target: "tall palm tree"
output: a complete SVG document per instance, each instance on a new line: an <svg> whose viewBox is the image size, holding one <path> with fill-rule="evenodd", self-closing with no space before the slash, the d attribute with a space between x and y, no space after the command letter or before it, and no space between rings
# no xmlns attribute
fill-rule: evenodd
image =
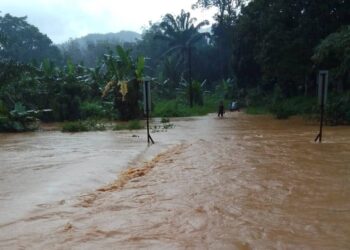
<svg viewBox="0 0 350 250"><path fill-rule="evenodd" d="M190 18L190 13L183 10L182 9L180 15L175 17L171 14L167 14L164 16L160 25L161 34L155 37L161 39L168 42L169 50L164 53L166 54L175 53L179 53L179 58L184 64L187 58L188 73L189 93L190 106L193 107L192 74L192 49L194 44L199 41L205 36L209 33L200 33L199 30L204 26L209 24L208 20L201 21L195 26L196 18Z"/></svg>

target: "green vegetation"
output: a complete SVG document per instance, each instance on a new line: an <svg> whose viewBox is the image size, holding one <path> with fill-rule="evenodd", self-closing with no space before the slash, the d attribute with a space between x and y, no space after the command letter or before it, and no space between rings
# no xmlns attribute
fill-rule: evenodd
<svg viewBox="0 0 350 250"><path fill-rule="evenodd" d="M264 114L272 114L278 119L286 119L294 115L300 115L306 117L310 117L310 115L318 112L317 102L316 98L312 97L298 96L285 99L277 99L273 96L266 96L259 98L265 100L264 103L260 103L256 106L252 105L247 107L245 111L249 114L255 115Z"/></svg>
<svg viewBox="0 0 350 250"><path fill-rule="evenodd" d="M99 119L103 118L108 116L107 110L100 104L102 103L94 102L83 102L80 107L81 111L81 118L84 119L92 118Z"/></svg>
<svg viewBox="0 0 350 250"><path fill-rule="evenodd" d="M114 126L113 130L137 130L144 129L144 125L141 121L137 120L133 120L128 122L122 123L120 123Z"/></svg>
<svg viewBox="0 0 350 250"><path fill-rule="evenodd" d="M268 108L263 106L250 106L246 108L245 111L247 114L256 115L269 114L270 112Z"/></svg>
<svg viewBox="0 0 350 250"><path fill-rule="evenodd" d="M85 124L81 121L75 121L73 122L67 122L63 124L62 128L62 132L82 132L89 131L89 130L86 124Z"/></svg>
<svg viewBox="0 0 350 250"><path fill-rule="evenodd" d="M39 111L36 112L32 110L27 111L25 107L20 103L15 103L14 109L12 111L8 112L6 108L2 102L0 100L0 132L20 132L31 131L37 129L39 124L39 120L34 116L38 115Z"/></svg>
<svg viewBox="0 0 350 250"><path fill-rule="evenodd" d="M161 117L161 123L169 123L170 121L170 119L168 118L163 117L162 119Z"/></svg>
<svg viewBox="0 0 350 250"><path fill-rule="evenodd" d="M212 112L216 112L218 104L217 100L219 100L214 97L207 97L206 101L203 106L196 105L192 107L189 107L184 101L180 100L171 100L165 101L167 100L160 101L155 104L155 107L153 112L152 115L156 117L181 117L198 116L205 115Z"/></svg>
<svg viewBox="0 0 350 250"><path fill-rule="evenodd" d="M23 63L29 63L33 61L40 62L48 58L49 58L57 63L62 63L62 57L59 50L46 35L40 33L36 27L26 22L27 17L15 17L9 14L5 14L4 16L0 16L0 58L14 60L12 61Z"/></svg>
<svg viewBox="0 0 350 250"><path fill-rule="evenodd" d="M329 99L328 105L326 105L326 117L327 123L331 125L344 124L350 124L350 92L348 92L342 95L331 95Z"/></svg>
<svg viewBox="0 0 350 250"><path fill-rule="evenodd" d="M62 132L77 132L96 131L102 131L106 130L106 128L105 124L99 121L95 120L87 120L85 121L77 121L65 122L62 126Z"/></svg>
<svg viewBox="0 0 350 250"><path fill-rule="evenodd" d="M182 10L180 14L176 17L171 14L167 14L164 16L162 21L159 25L160 32L156 36L156 38L166 41L169 47L165 54L172 54L177 57L178 62L184 65L187 64L187 70L182 69L183 72L187 72L188 91L189 101L190 107L194 107L193 106L195 99L193 87L194 88L192 80L192 52L194 48L193 45L198 42L206 36L210 34L206 33L200 33L199 30L204 26L210 23L206 20L201 22L196 25L193 23L197 20L190 17L190 13Z"/></svg>
<svg viewBox="0 0 350 250"><path fill-rule="evenodd" d="M234 100L250 114L270 113L282 120L294 114L318 118L317 91L316 77L319 70L329 69L329 100L326 110L326 121L333 125L350 123L349 105L350 81L350 1L339 0L329 1L294 1L282 0L274 1L264 0L238 1L196 0L193 8L217 8L210 34L198 31L209 23L205 20L196 20L183 10L177 15L165 14L162 19L146 28L141 39L134 43L123 43L111 40L87 44L84 48L78 43L69 42L59 49L51 40L23 17L16 17L6 14L0 17L0 131L24 131L36 129L39 119L46 122L57 121L70 121L64 125L64 131L84 131L103 129L96 120L117 120L128 121L143 119L142 84L146 76L152 77L151 85L152 99L152 116L171 117L201 115L217 111L218 104L222 99L226 105ZM138 127L135 122L125 127L134 129Z"/></svg>

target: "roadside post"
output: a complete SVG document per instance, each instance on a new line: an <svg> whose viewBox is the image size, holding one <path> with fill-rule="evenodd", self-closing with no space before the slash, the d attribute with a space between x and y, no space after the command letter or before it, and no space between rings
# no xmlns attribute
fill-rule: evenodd
<svg viewBox="0 0 350 250"><path fill-rule="evenodd" d="M143 94L144 108L144 112L146 116L147 126L147 139L149 145L151 143L154 144L154 142L150 134L149 125L149 120L151 108L151 97L150 84L150 80L149 78L145 78L144 80L143 89Z"/></svg>
<svg viewBox="0 0 350 250"><path fill-rule="evenodd" d="M319 132L314 141L317 142L318 140L320 144L322 141L323 124L324 116L324 110L327 98L328 90L328 71L326 70L320 70L318 76L318 100L320 107L320 113L321 111L320 118L320 128Z"/></svg>

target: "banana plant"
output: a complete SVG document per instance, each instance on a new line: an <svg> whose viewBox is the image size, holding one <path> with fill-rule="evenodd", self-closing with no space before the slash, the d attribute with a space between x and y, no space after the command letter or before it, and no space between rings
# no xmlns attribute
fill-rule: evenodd
<svg viewBox="0 0 350 250"><path fill-rule="evenodd" d="M128 91L127 85L129 76L132 66L132 62L130 56L130 50L125 50L119 45L115 48L118 56L110 55L105 55L105 64L107 68L109 80L104 89L102 96L105 97L113 90L116 94L117 93L116 89L119 89L119 92L122 96L123 102L125 99L125 97Z"/></svg>
<svg viewBox="0 0 350 250"><path fill-rule="evenodd" d="M203 95L205 91L204 90L205 84L206 86L207 80L205 79L204 81L200 82L196 80L193 80L190 88L190 84L185 80L187 79L182 78L180 84L180 88L178 88L178 92L179 91L187 96L189 95L190 91L192 91L193 99L193 103L198 105L201 106L204 104Z"/></svg>
<svg viewBox="0 0 350 250"><path fill-rule="evenodd" d="M118 110L120 118L126 120L136 118L140 115L138 104L140 97L140 84L143 80L145 61L144 57L138 57L134 62L130 55L130 50L124 50L121 46L117 46L116 49L117 56L109 54L104 56L104 64L107 70L107 77L108 81L103 90L102 97L106 98L109 94L113 93L114 103L115 109Z"/></svg>

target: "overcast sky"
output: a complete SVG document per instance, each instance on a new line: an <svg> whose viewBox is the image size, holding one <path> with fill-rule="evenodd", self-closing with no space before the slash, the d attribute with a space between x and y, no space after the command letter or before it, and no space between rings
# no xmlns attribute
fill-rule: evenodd
<svg viewBox="0 0 350 250"><path fill-rule="evenodd" d="M27 22L38 27L41 32L48 35L54 43L60 43L66 41L70 38L75 38L83 36L89 33L100 33L117 32L121 30L128 30L141 32L143 28L148 27L149 20L155 22L160 20L163 15L167 13L178 14L183 9L192 12L192 16L202 20L206 19L212 22L212 17L215 11L191 10L191 5L197 1L194 0L0 0L0 7L1 15L8 13L15 16L28 16Z"/></svg>

